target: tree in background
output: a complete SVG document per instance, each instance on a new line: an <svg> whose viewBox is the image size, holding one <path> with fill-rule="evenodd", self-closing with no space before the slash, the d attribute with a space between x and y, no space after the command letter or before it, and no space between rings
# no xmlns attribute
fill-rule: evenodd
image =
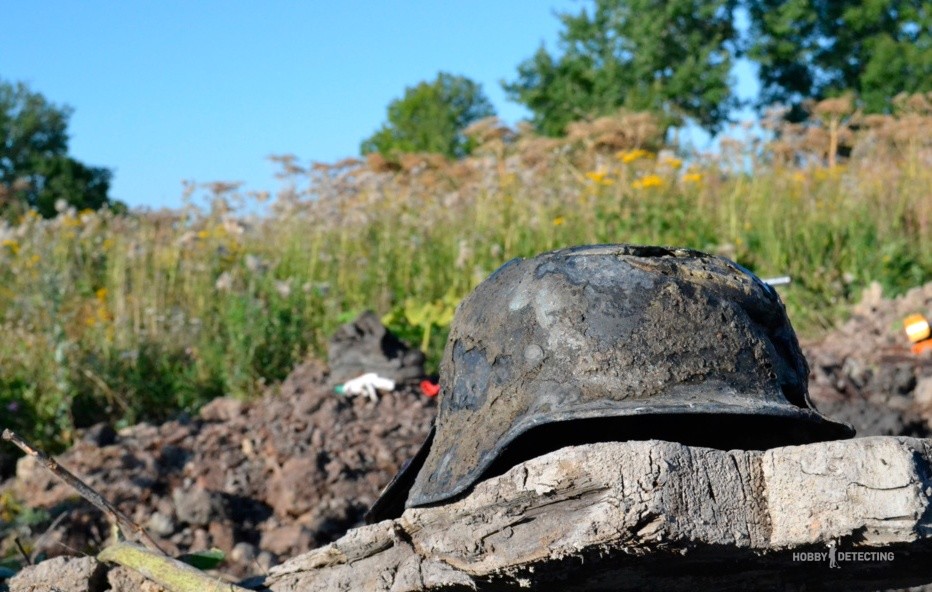
<svg viewBox="0 0 932 592"><path fill-rule="evenodd" d="M568 122L608 114L623 106L632 111L649 111L658 115L666 125L678 125L688 116L712 132L718 131L736 104L729 85L729 74L737 44L737 35L733 22L734 0L596 0L593 10L584 9L577 15L565 13L559 16L563 24L559 44L560 55L552 56L542 46L534 56L520 65L517 80L503 85L510 97L529 108L538 131L553 136L563 134Z"/></svg>
<svg viewBox="0 0 932 592"><path fill-rule="evenodd" d="M55 203L60 200L78 209L95 209L111 204L108 194L111 172L105 168L89 167L67 155L68 144L67 125L72 109L51 104L41 94L33 92L23 83L13 84L0 80L0 215L14 216L32 207L47 218L56 215Z"/></svg>
<svg viewBox="0 0 932 592"><path fill-rule="evenodd" d="M362 143L360 151L364 154L376 152L389 156L400 153L423 152L437 153L456 158L466 156L472 148L471 140L462 132L472 122L495 114L492 104L483 93L479 84L465 77L441 72L434 81L421 83L405 90L404 96L391 102L388 107L388 121L372 136Z"/></svg>
<svg viewBox="0 0 932 592"><path fill-rule="evenodd" d="M749 56L760 64L761 94L758 103L761 107L781 102L792 108L791 119L802 119L805 115L802 105L806 99L818 100L853 91L859 98L861 107L868 112L890 112L892 98L901 92L912 93L932 90L932 8L927 0L866 0L841 2L833 0L746 0L751 21Z"/></svg>

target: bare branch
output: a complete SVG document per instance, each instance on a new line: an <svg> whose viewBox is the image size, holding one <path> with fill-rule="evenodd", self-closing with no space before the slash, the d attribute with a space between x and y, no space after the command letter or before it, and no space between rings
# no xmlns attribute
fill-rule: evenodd
<svg viewBox="0 0 932 592"><path fill-rule="evenodd" d="M113 505L98 492L86 484L43 452L37 449L8 428L3 430L2 439L11 442L25 452L33 457L56 476L77 491L80 495L97 508L109 516L119 527L124 537L130 540L140 542L153 551L166 555L165 551L161 548L143 527L137 524Z"/></svg>

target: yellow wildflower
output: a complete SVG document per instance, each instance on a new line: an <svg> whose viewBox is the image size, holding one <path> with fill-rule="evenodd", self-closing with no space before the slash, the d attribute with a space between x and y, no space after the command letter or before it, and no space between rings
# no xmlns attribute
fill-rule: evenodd
<svg viewBox="0 0 932 592"><path fill-rule="evenodd" d="M601 170L595 171L590 171L585 174L588 179L599 185L612 185L614 181L606 176L606 172Z"/></svg>
<svg viewBox="0 0 932 592"><path fill-rule="evenodd" d="M828 168L816 168L813 174L814 178L818 181L834 180L839 178L844 171L843 165L836 165Z"/></svg>
<svg viewBox="0 0 932 592"><path fill-rule="evenodd" d="M633 182L632 187L636 189L643 189L655 187L660 187L664 185L664 181L659 175L651 174Z"/></svg>
<svg viewBox="0 0 932 592"><path fill-rule="evenodd" d="M689 183L700 183L703 178L702 174L693 172L685 174L682 178L684 182Z"/></svg>
<svg viewBox="0 0 932 592"><path fill-rule="evenodd" d="M4 239L1 244L9 250L13 255L17 255L20 251L20 244L16 240L8 239Z"/></svg>
<svg viewBox="0 0 932 592"><path fill-rule="evenodd" d="M200 230L197 234L198 238L203 239L207 239L210 235L210 233L206 230Z"/></svg>
<svg viewBox="0 0 932 592"><path fill-rule="evenodd" d="M667 157L663 160L662 164L670 168L675 169L679 169L682 165L682 160L678 158L674 157Z"/></svg>
<svg viewBox="0 0 932 592"><path fill-rule="evenodd" d="M108 291L106 287L102 287L97 290L95 294L97 300L101 302L105 302L107 297Z"/></svg>
<svg viewBox="0 0 932 592"><path fill-rule="evenodd" d="M25 212L25 214L21 215L18 221L21 224L40 218L40 217L36 210L30 209Z"/></svg>
<svg viewBox="0 0 932 592"><path fill-rule="evenodd" d="M647 158L651 156L651 153L642 149L634 149L636 150L625 151L621 151L616 154L616 157L622 162L626 164L630 163L643 158Z"/></svg>
<svg viewBox="0 0 932 592"><path fill-rule="evenodd" d="M558 226L563 225L565 222L565 217L563 216L558 216L553 219L553 225Z"/></svg>
<svg viewBox="0 0 932 592"><path fill-rule="evenodd" d="M66 214L62 216L61 221L62 225L67 228L73 228L81 226L82 222L79 218Z"/></svg>

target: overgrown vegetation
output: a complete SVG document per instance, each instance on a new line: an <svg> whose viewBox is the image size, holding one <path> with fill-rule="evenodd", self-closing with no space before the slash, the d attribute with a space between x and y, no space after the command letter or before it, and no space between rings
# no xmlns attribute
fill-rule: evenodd
<svg viewBox="0 0 932 592"><path fill-rule="evenodd" d="M571 125L566 139L543 138L525 129L511 130L488 118L467 130L477 147L471 157L453 162L436 155L407 154L391 162L374 153L366 159L302 167L294 157L279 157L284 186L260 216L253 201L265 195L240 195L235 185L221 183L189 188L192 198L207 194L209 207L135 214L67 210L49 221L31 213L0 231L0 404L5 424L47 444L68 442L75 428L108 418L125 422L165 417L224 393L249 398L283 377L306 353L322 354L329 333L363 309L373 308L412 343L425 345L436 362L455 303L498 266L511 258L580 243L625 242L689 246L730 256L763 276L789 274L794 282L782 291L797 329L810 336L834 322L867 283L877 280L894 294L932 278L932 166L932 95L900 99L896 116L860 117L844 101L813 106L819 123L806 127L781 125L779 141L727 141L718 155L685 155L662 149L661 126L651 115L626 113Z"/></svg>

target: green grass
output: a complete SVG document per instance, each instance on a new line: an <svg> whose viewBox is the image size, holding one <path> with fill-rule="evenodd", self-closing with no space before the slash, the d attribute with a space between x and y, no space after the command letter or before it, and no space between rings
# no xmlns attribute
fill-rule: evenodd
<svg viewBox="0 0 932 592"><path fill-rule="evenodd" d="M932 278L930 167L921 165L929 147L913 143L904 148L891 140L884 148L857 154L838 167L781 165L748 146L738 169L712 157L692 158L687 166L675 158L628 150L616 154L566 142L539 146L518 142L454 164L415 156L391 169L376 161L302 170L291 165L284 189L261 217L228 205L242 199L232 187L215 186L210 207L120 216L104 212L66 212L51 221L27 215L18 226L0 230L0 400L2 423L52 447L69 442L75 428L107 418L122 423L163 418L198 406L218 395L252 398L283 377L304 355L323 355L328 335L341 323L370 307L413 344L426 344L436 364L455 303L506 260L580 243L622 242L686 246L727 255L763 276L791 274L794 283L781 291L797 330L812 337L839 320L869 282L878 280L891 295Z"/></svg>

